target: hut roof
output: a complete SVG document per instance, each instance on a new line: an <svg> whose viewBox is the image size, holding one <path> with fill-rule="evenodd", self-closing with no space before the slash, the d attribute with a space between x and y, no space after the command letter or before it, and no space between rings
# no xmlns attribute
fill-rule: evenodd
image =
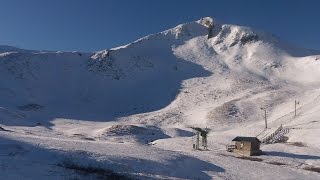
<svg viewBox="0 0 320 180"><path fill-rule="evenodd" d="M239 141L254 142L260 142L260 140L258 138L254 137L246 137L238 136L231 141Z"/></svg>

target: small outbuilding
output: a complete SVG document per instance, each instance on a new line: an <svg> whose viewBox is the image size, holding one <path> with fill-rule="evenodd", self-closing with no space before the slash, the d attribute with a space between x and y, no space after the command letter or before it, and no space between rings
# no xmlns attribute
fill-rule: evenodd
<svg viewBox="0 0 320 180"><path fill-rule="evenodd" d="M246 137L238 136L232 140L235 144L231 146L232 148L227 150L230 150L239 154L243 155L252 156L257 155L261 155L262 151L260 149L260 143L261 143L259 139L255 137Z"/></svg>

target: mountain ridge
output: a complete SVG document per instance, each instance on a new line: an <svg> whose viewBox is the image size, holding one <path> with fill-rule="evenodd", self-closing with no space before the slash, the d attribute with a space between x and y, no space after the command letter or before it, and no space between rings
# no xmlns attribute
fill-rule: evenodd
<svg viewBox="0 0 320 180"><path fill-rule="evenodd" d="M10 51L0 55L0 65L2 81L0 89L5 101L0 105L12 112L19 111L18 107L35 104L45 107L43 111L19 112L32 119L37 119L47 114L46 122L52 119L62 117L66 118L104 121L161 110L174 104L179 107L184 100L184 89L192 84L196 84L195 79L209 85L213 88L213 80L228 86L216 85L213 96L217 96L216 92L234 93L232 88L251 89L255 86L277 87L290 85L309 88L318 87L320 76L317 72L318 56L313 56L313 53L303 49L299 51L294 47L281 43L279 39L267 33L253 30L247 27L217 23L214 19L207 17L199 20L179 25L175 27L161 32L146 36L126 45L93 53L69 52L22 51L11 47L3 48ZM198 96L203 89L198 89L194 96ZM82 109L82 115L77 114L78 109ZM194 99L190 103L196 103L200 100ZM209 103L209 100L200 98L204 102ZM222 106L227 102L218 102ZM9 94L15 98L5 97ZM190 118L186 113L184 119ZM202 118L208 119L209 115ZM308 67L308 71L303 70Z"/></svg>

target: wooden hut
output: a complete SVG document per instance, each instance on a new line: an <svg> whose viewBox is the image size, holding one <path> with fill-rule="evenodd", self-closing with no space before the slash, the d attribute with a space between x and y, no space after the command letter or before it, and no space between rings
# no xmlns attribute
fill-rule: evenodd
<svg viewBox="0 0 320 180"><path fill-rule="evenodd" d="M238 136L232 140L235 144L233 149L232 151L242 155L252 156L256 155L260 155L262 152L260 149L260 140L255 137L244 137Z"/></svg>

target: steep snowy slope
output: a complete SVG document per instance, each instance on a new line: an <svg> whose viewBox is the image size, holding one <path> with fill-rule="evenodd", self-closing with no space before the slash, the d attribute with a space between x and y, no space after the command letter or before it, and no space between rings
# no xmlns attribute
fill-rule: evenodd
<svg viewBox="0 0 320 180"><path fill-rule="evenodd" d="M9 164L10 151L0 151L8 165L4 172L13 173L15 165L23 158L26 162L39 160L30 149L35 149L40 152L42 157L54 162L39 161L43 170L52 172L52 164L59 164L68 153L76 156L74 160L83 163L92 162L93 166L104 167L139 178L190 179L208 179L212 178L227 179L246 179L246 177L268 179L318 179L319 175L302 169L311 166L320 167L318 138L320 126L318 116L320 89L320 52L299 48L282 41L275 36L246 27L218 23L214 19L207 17L194 22L186 23L165 31L147 36L127 45L94 53L31 51L0 45L0 120L1 147L17 151L14 155L18 160ZM266 145L261 148L268 154L261 157L261 163L238 159L225 153L225 146L234 136L245 135L263 137L281 125L291 130L285 135L289 138L287 144ZM209 151L195 152L191 150L192 138L191 126L207 127L211 130L209 136ZM62 178L60 173L63 169L55 167L52 174L43 173L38 175L31 171L23 171L28 167L23 163L19 165L21 177L26 175L40 179L47 176ZM268 129L265 128L261 107L267 109ZM299 100L298 116L293 116L295 99ZM285 166L272 165L272 161L284 163ZM304 147L296 147L297 143Z"/></svg>

